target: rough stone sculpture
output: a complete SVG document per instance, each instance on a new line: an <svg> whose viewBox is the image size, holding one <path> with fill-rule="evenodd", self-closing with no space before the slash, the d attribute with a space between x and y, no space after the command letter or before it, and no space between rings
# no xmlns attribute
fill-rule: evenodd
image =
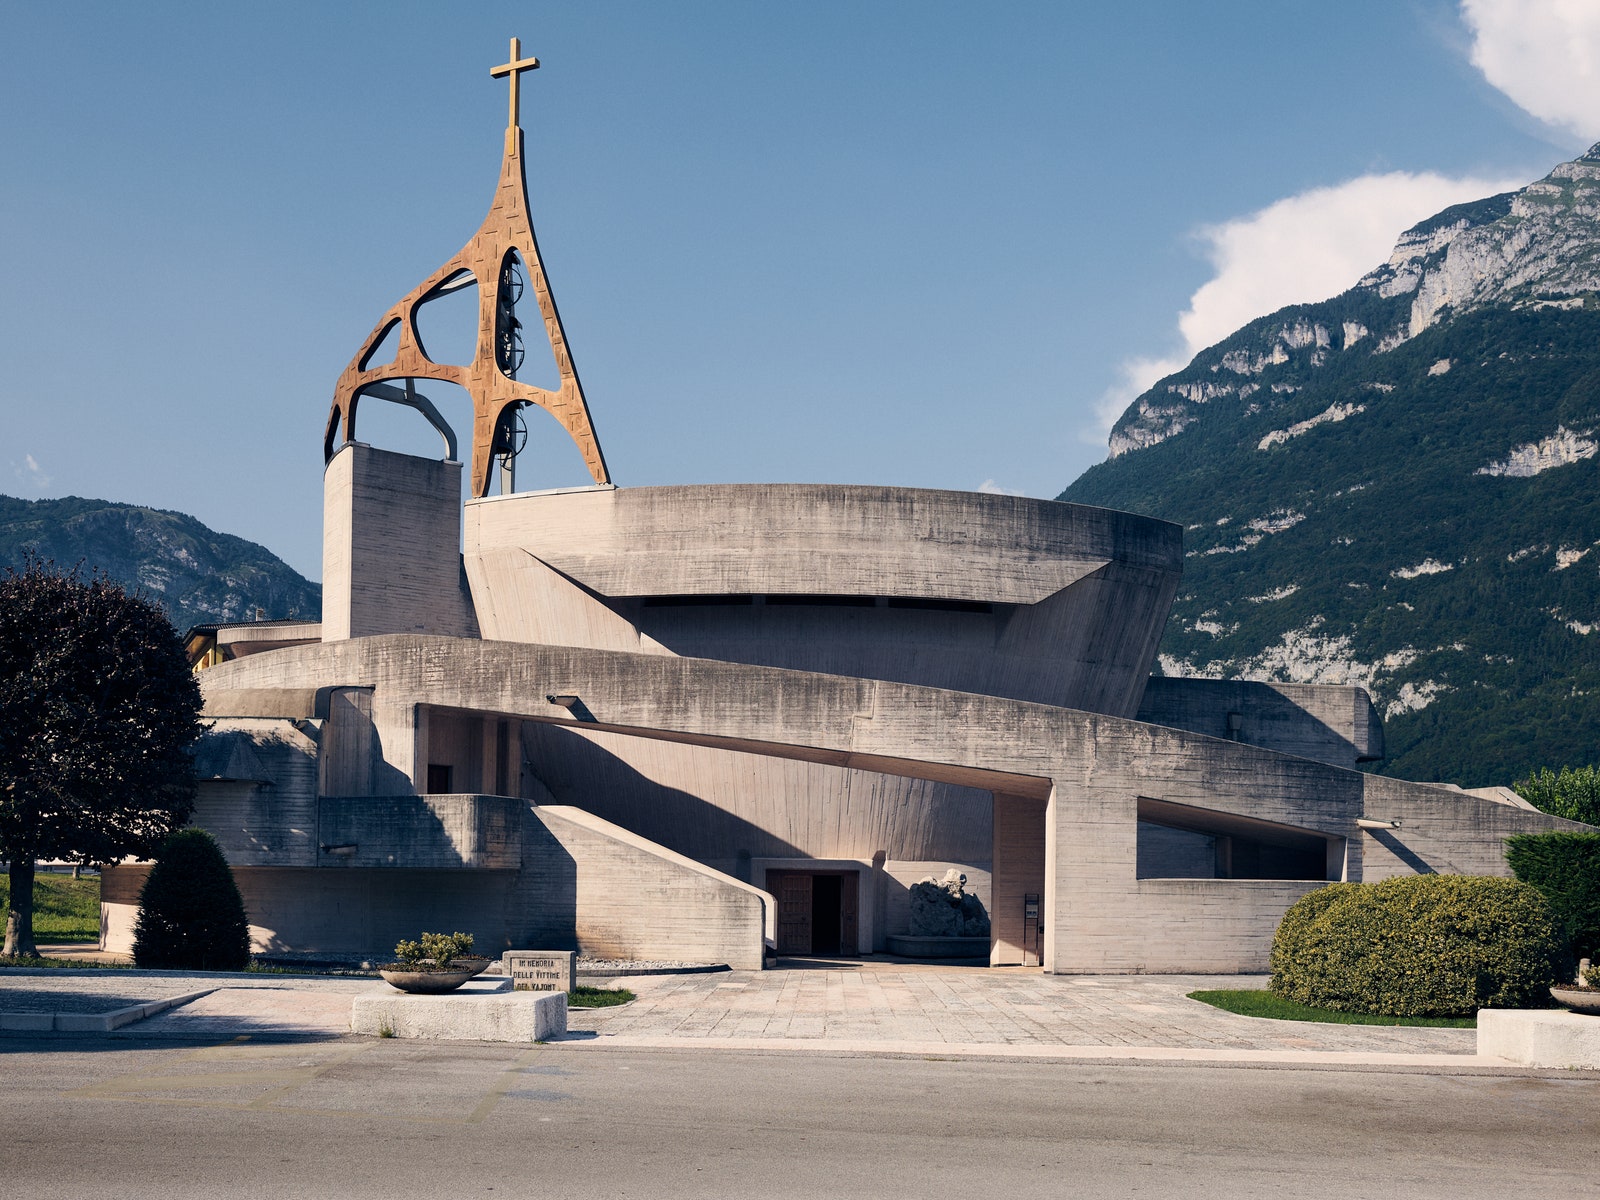
<svg viewBox="0 0 1600 1200"><path fill-rule="evenodd" d="M940 882L929 876L910 888L910 935L918 937L989 937L990 921L979 898L964 891L965 875L951 869Z"/></svg>

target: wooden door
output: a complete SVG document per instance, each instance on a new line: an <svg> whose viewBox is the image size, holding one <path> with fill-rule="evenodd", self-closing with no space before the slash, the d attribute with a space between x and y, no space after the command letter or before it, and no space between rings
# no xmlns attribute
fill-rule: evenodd
<svg viewBox="0 0 1600 1200"><path fill-rule="evenodd" d="M859 872L844 872L841 884L840 955L855 956L859 954L858 923L859 899L858 894Z"/></svg>
<svg viewBox="0 0 1600 1200"><path fill-rule="evenodd" d="M812 951L812 875L798 872L782 872L769 877L776 885L774 889L769 882L769 890L773 890L778 903L777 952L781 955L809 955Z"/></svg>

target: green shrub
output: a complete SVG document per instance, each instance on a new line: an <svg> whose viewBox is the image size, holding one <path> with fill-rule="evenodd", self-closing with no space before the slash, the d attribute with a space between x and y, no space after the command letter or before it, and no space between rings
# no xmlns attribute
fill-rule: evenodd
<svg viewBox="0 0 1600 1200"><path fill-rule="evenodd" d="M135 930L134 958L137 966L180 969L243 970L249 962L249 931L244 905L230 869L215 839L206 831L189 826L174 833L162 844L140 894L140 907Z"/></svg>
<svg viewBox="0 0 1600 1200"><path fill-rule="evenodd" d="M1600 767L1588 766L1573 768L1563 766L1558 773L1544 768L1513 784L1513 790L1535 807L1549 814L1594 825L1600 825Z"/></svg>
<svg viewBox="0 0 1600 1200"><path fill-rule="evenodd" d="M1318 1008L1399 1016L1464 1016L1484 1007L1548 1007L1548 986L1560 979L1565 956L1561 935L1548 903L1535 887L1511 879L1431 875L1396 878L1373 884L1335 884L1308 894L1288 910L1275 936L1271 954L1271 990L1282 998Z"/></svg>
<svg viewBox="0 0 1600 1200"><path fill-rule="evenodd" d="M459 932L450 935L422 932L419 941L403 940L397 943L395 950L398 961L413 969L420 969L427 964L441 970L448 970L456 958L469 955L474 947L475 940L473 935Z"/></svg>
<svg viewBox="0 0 1600 1200"><path fill-rule="evenodd" d="M1515 835L1507 839L1506 859L1518 879L1537 888L1544 895L1567 939L1574 958L1600 958L1600 834L1556 832Z"/></svg>

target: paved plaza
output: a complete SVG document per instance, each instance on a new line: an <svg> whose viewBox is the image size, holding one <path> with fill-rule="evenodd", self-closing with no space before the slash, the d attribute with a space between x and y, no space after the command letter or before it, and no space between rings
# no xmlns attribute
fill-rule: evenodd
<svg viewBox="0 0 1600 1200"><path fill-rule="evenodd" d="M1468 1068L1476 1064L1474 1030L1328 1025L1240 1017L1187 998L1186 993L1203 988L1264 986L1265 977L1169 976L1050 976L1031 969L988 969L867 961L833 963L784 960L776 969L633 976L601 982L625 985L639 998L616 1009L572 1009L566 1041L576 1048L664 1048L995 1057L1311 1063ZM231 1038L324 1040L348 1037L351 999L376 985L367 978L103 971L0 972L0 1029L8 1012L95 1012L202 991L198 998L124 1027L108 1036L227 1040Z"/></svg>
<svg viewBox="0 0 1600 1200"><path fill-rule="evenodd" d="M1182 1052L1172 1057L1245 1061L1257 1058L1323 1056L1334 1062L1351 1055L1384 1062L1400 1055L1434 1059L1475 1054L1474 1030L1330 1025L1241 1017L1187 998L1199 989L1266 986L1265 976L1050 976L1028 968L991 969L866 962L829 965L789 962L764 972L653 976L616 980L638 994L636 1002L613 1010L573 1010L568 1027L615 1046L721 1045L740 1049L830 1048L874 1051L989 1053L1012 1057L1152 1057L1156 1051Z"/></svg>

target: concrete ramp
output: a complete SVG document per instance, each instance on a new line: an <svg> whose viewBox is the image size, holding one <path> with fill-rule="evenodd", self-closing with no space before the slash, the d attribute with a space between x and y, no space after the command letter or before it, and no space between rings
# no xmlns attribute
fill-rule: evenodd
<svg viewBox="0 0 1600 1200"><path fill-rule="evenodd" d="M541 805L528 808L529 824L542 825L546 838L524 836L524 875L571 881L572 886L554 888L546 893L548 905L571 904L570 917L580 951L590 957L724 963L735 969L760 970L767 938L775 936L776 900L768 893L573 806Z"/></svg>

